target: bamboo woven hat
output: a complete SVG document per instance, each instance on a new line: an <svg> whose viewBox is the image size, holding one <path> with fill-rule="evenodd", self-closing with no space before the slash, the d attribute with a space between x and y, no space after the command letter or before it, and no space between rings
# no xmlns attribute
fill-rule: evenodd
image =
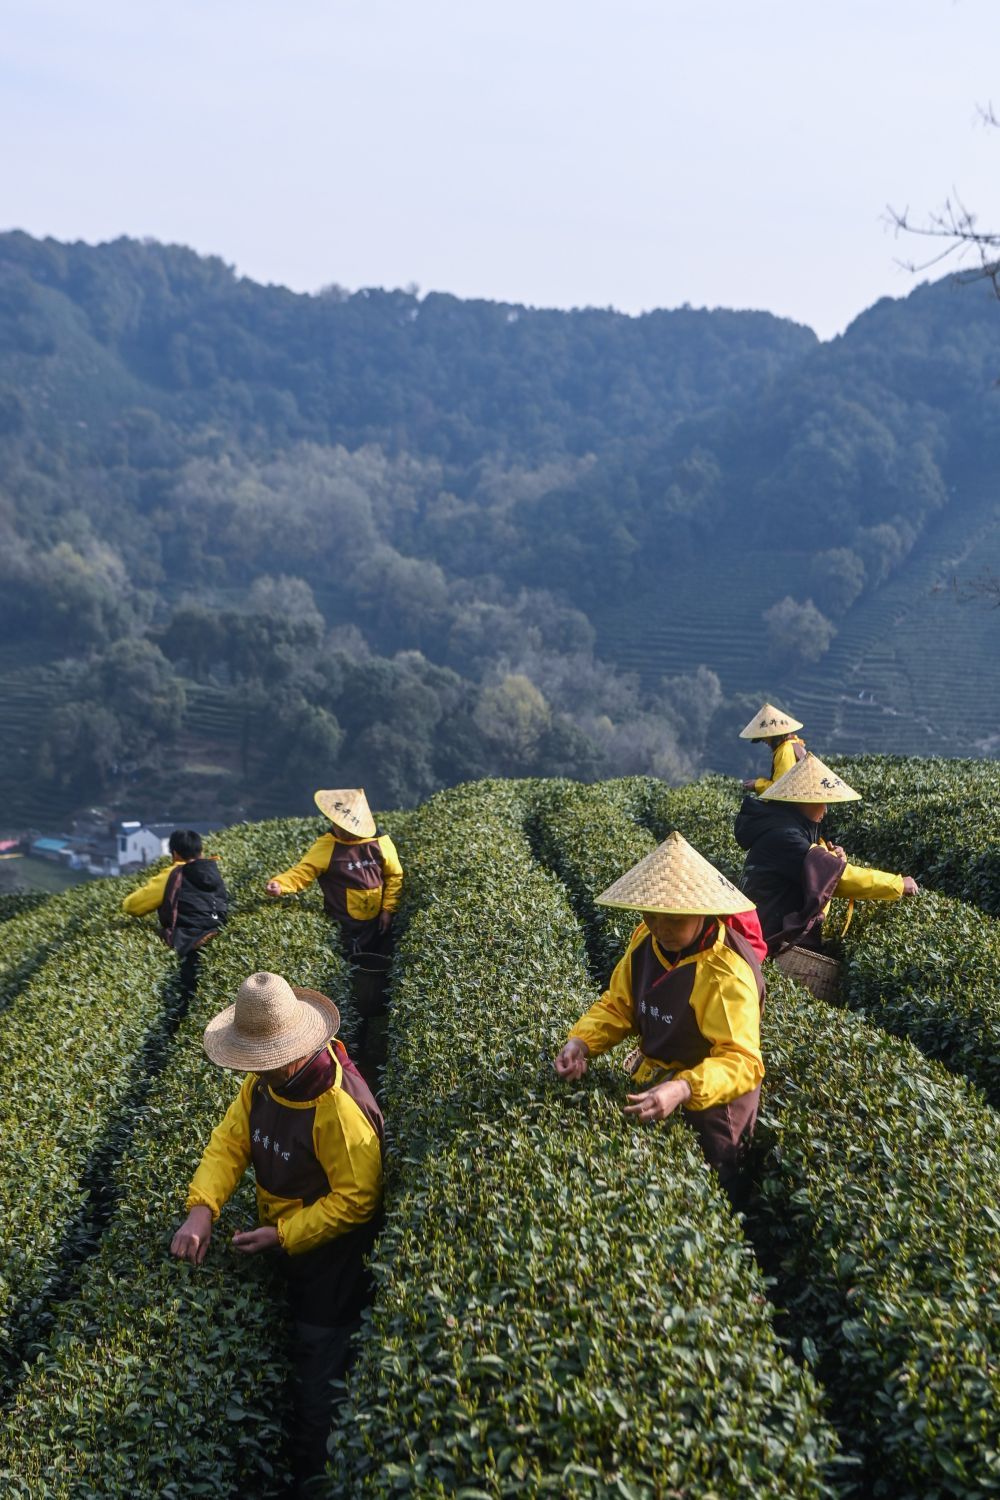
<svg viewBox="0 0 1000 1500"><path fill-rule="evenodd" d="M314 793L314 800L319 809L331 822L350 835L364 839L373 838L376 833L376 825L363 789L350 789L320 790Z"/></svg>
<svg viewBox="0 0 1000 1500"><path fill-rule="evenodd" d="M241 985L234 1004L214 1017L205 1029L203 1040L204 1049L210 1059L221 1066L251 1072L259 1072L281 1067L316 1052L338 1032L340 1024L339 1009L329 998L314 990L293 987L281 976L268 972L259 972L249 976Z"/></svg>
<svg viewBox="0 0 1000 1500"><path fill-rule="evenodd" d="M761 793L761 799L808 804L831 804L862 799L860 795L813 754L809 751L804 758Z"/></svg>
<svg viewBox="0 0 1000 1500"><path fill-rule="evenodd" d="M610 886L596 899L600 904L673 915L724 915L748 912L755 909L755 905L686 841L679 832L673 831L663 843Z"/></svg>
<svg viewBox="0 0 1000 1500"><path fill-rule="evenodd" d="M745 728L740 733L738 737L749 740L757 740L790 733L803 728L803 724L769 703L765 703Z"/></svg>

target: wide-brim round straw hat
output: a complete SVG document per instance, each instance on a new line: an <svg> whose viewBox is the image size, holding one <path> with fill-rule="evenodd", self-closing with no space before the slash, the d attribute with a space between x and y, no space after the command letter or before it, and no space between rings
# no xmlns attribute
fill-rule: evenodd
<svg viewBox="0 0 1000 1500"><path fill-rule="evenodd" d="M738 737L749 740L765 739L790 733L803 728L803 723L766 702L741 732Z"/></svg>
<svg viewBox="0 0 1000 1500"><path fill-rule="evenodd" d="M363 789L345 789L319 790L314 793L314 801L322 813L336 826L352 836L365 839L372 838L376 835L376 825Z"/></svg>
<svg viewBox="0 0 1000 1500"><path fill-rule="evenodd" d="M212 1061L224 1067L250 1072L260 1072L282 1067L294 1061L311 1056L327 1043L340 1029L339 1009L328 997L312 989L292 987L282 976L265 971L250 975L241 985L234 1004L214 1017L205 1029L203 1040L204 1050Z"/></svg>
<svg viewBox="0 0 1000 1500"><path fill-rule="evenodd" d="M806 804L829 804L861 800L861 794L856 791L812 753L807 753L803 759L769 786L761 795L761 799Z"/></svg>
<svg viewBox="0 0 1000 1500"><path fill-rule="evenodd" d="M674 915L725 915L750 912L756 905L688 843L679 832L675 831L660 845L595 899L603 905Z"/></svg>

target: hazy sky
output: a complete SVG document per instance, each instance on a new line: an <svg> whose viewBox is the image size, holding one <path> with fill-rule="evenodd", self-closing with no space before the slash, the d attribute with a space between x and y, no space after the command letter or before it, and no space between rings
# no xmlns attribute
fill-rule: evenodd
<svg viewBox="0 0 1000 1500"><path fill-rule="evenodd" d="M1000 103L1000 3L992 0L481 0L5 0L0 9L0 225L65 239L149 236L219 254L247 275L296 287L402 285L543 305L613 305L629 311L682 304L768 308L833 335L881 294L904 295L915 283L894 261L922 253L919 243L896 244L881 222L887 201L924 213L955 188L991 228L1000 224L1000 133L976 123L976 104Z"/></svg>

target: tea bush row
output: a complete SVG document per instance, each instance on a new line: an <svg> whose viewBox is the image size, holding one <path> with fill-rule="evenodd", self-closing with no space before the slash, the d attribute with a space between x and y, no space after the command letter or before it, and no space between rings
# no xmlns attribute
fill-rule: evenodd
<svg viewBox="0 0 1000 1500"><path fill-rule="evenodd" d="M144 1051L172 1002L172 965L167 951L149 933L108 916L62 945L34 974L0 1016L0 1071L7 1085L0 1093L0 1266L0 1365L10 1365L44 1316L46 1299L64 1274L65 1264L84 1249L103 1188L102 1152L127 1118L130 1102L144 1071Z"/></svg>
<svg viewBox="0 0 1000 1500"><path fill-rule="evenodd" d="M864 793L864 801L838 810L838 825L859 859L913 875L918 881L974 905L995 916L1000 914L1000 851L996 831L996 810L1000 803L1000 764L992 762L974 763L981 768L977 776L969 771L966 777L946 770L929 785L915 772L908 774L909 763L866 759L861 763L844 762L842 774L855 778L856 789ZM965 762L940 762L941 767L966 766Z"/></svg>
<svg viewBox="0 0 1000 1500"><path fill-rule="evenodd" d="M634 912L594 906L593 870L619 869L623 837L627 838L637 860L657 846L652 834L644 835L634 822L637 809L645 810L646 798L637 798L635 785L624 781L603 783L599 797L592 787L571 781L554 780L534 783L529 824L533 846L539 859L559 876L567 888L586 935L592 970L600 982L606 983L623 952L638 918Z"/></svg>
<svg viewBox="0 0 1000 1500"><path fill-rule="evenodd" d="M0 893L0 925L14 917L35 909L50 899L50 893L43 891L14 891Z"/></svg>
<svg viewBox="0 0 1000 1500"><path fill-rule="evenodd" d="M631 1127L620 1114L622 1086L613 1066L598 1060L580 1086L558 1082L549 1061L573 1019L597 996L586 970L582 935L559 884L536 865L521 827L526 812L518 787L487 783L439 794L409 819L407 923L396 957L385 1095L394 1145L387 1222L377 1254L378 1294L350 1385L351 1405L332 1437L331 1495L512 1496L662 1496L672 1493L735 1495L750 1489L797 1496L820 1494L834 1443L818 1411L818 1388L783 1353L774 1336L763 1286L741 1234L692 1142L680 1132L666 1138Z"/></svg>
<svg viewBox="0 0 1000 1500"><path fill-rule="evenodd" d="M881 1027L911 1039L921 1050L981 1087L994 1105L1000 1104L1000 923L957 900L925 889L918 896L890 905L859 905L847 938L836 950L842 961L842 999Z"/></svg>
<svg viewBox="0 0 1000 1500"><path fill-rule="evenodd" d="M119 882L102 881L75 887L10 915L0 926L0 1013L36 970L84 925L114 909Z"/></svg>
<svg viewBox="0 0 1000 1500"><path fill-rule="evenodd" d="M762 1035L766 1071L759 1142L774 1146L762 1159L759 1195L749 1216L755 1241L763 1245L789 1315L829 1392L840 1432L854 1437L873 1494L967 1496L1000 1490L1000 1162L995 1115L976 1096L909 1045L817 1000L767 965L768 995ZM619 870L646 848L642 835L620 848ZM705 817L700 848L709 860L720 862L707 834L711 817ZM597 867L590 878L595 896L616 870ZM604 790L591 790L597 818L605 812Z"/></svg>
<svg viewBox="0 0 1000 1500"><path fill-rule="evenodd" d="M85 1497L157 1494L169 1497L282 1494L288 1478L281 1449L286 1405L281 1292L265 1259L240 1257L227 1248L231 1232L256 1222L250 1177L217 1223L206 1263L197 1269L170 1259L169 1238L183 1216L186 1188L206 1141L240 1085L237 1076L210 1065L202 1052L201 1035L208 1018L231 1002L241 980L253 969L269 968L333 996L351 1026L345 964L332 947L329 923L295 903L238 914L206 950L197 997L178 1031L164 1070L153 1082L115 1175L116 1209L97 1252L83 1268L77 1293L61 1306L54 1331L19 1385L0 1443L0 1475L12 1494ZM252 839L245 846L252 866Z"/></svg>

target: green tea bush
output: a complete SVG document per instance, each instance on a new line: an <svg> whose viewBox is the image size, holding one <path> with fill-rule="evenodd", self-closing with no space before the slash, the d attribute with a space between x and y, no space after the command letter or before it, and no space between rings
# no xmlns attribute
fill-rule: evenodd
<svg viewBox="0 0 1000 1500"><path fill-rule="evenodd" d="M753 1236L776 1275L784 1308L827 1387L838 1428L862 1462L870 1494L968 1496L1000 1490L1000 1157L994 1116L972 1092L910 1046L811 996L767 965L768 994L763 1031L766 1074L762 1100L759 1194L748 1216ZM623 841L619 862L623 867L646 846L642 837ZM596 895L609 873L595 867L589 881ZM717 864L718 853L704 835L700 851ZM590 790L599 816L603 808L604 788Z"/></svg>
<svg viewBox="0 0 1000 1500"><path fill-rule="evenodd" d="M918 896L893 904L860 904L847 937L837 950L843 962L842 999L876 1024L913 1041L923 1051L981 1087L994 1105L1000 1103L1000 924L958 901L925 889Z"/></svg>
<svg viewBox="0 0 1000 1500"><path fill-rule="evenodd" d="M635 796L635 788L620 781L601 784L598 788L564 780L535 783L528 828L537 857L558 875L565 884L585 932L592 970L600 981L606 983L625 948L638 919L636 913L594 905L594 897L626 869L621 863L623 836L636 851L633 862L656 847L656 839L636 826L633 815L645 804ZM593 871L614 871L595 891Z"/></svg>
<svg viewBox="0 0 1000 1500"><path fill-rule="evenodd" d="M11 914L0 926L0 1012L10 1002L34 972L86 923L93 920L96 910L102 913L113 908L114 882L102 881L93 885L81 886L48 898L42 903Z"/></svg>
<svg viewBox="0 0 1000 1500"><path fill-rule="evenodd" d="M754 1219L755 1233L766 1240L785 1304L831 1395L841 1432L852 1432L867 1463L874 1495L968 1497L1000 1490L1000 1164L995 1117L970 1091L905 1043L815 999L772 969L768 985L763 1126L772 1132L777 1148L766 1159Z"/></svg>
<svg viewBox="0 0 1000 1500"><path fill-rule="evenodd" d="M559 1084L550 1061L569 1024L594 998L579 929L560 885L537 868L522 829L522 790L500 782L441 793L411 818L408 843L408 922L396 959L385 1099L394 1142L386 1227L377 1254L378 1293L351 1382L349 1407L332 1437L331 1495L596 1496L737 1495L754 1488L775 1495L819 1495L834 1445L813 1380L785 1357L773 1334L763 1285L741 1233L687 1132L642 1132L620 1115L624 1080L611 1063L599 1059L578 1087Z"/></svg>
<svg viewBox="0 0 1000 1500"><path fill-rule="evenodd" d="M995 811L1000 802L1000 762L865 756L839 759L832 763L863 795L864 801L837 811L837 824L860 859L912 874L921 882L1000 916L1000 850L997 845Z"/></svg>
<svg viewBox="0 0 1000 1500"><path fill-rule="evenodd" d="M283 1494L288 1477L282 1453L286 1370L281 1296L264 1258L243 1258L227 1249L232 1230L256 1223L251 1184L246 1182L216 1225L207 1263L196 1269L168 1257L169 1238L183 1216L186 1188L206 1141L240 1085L237 1076L209 1064L201 1048L202 1029L213 1014L231 1002L241 980L254 969L269 968L331 995L350 1020L345 965L331 945L329 925L319 913L294 903L238 914L206 950L198 993L175 1038L165 1069L153 1083L115 1175L116 1209L96 1255L84 1265L77 1294L62 1305L53 1334L24 1373L0 1437L0 1476L12 1494L87 1497L157 1494L170 1497Z"/></svg>
<svg viewBox="0 0 1000 1500"><path fill-rule="evenodd" d="M680 788L669 788L664 783L652 782L646 800L644 821L660 842L676 827L689 843L731 880L738 881L743 865L744 853L733 837L733 825L743 794L733 779L712 775Z"/></svg>
<svg viewBox="0 0 1000 1500"><path fill-rule="evenodd" d="M42 891L8 891L0 894L0 925L14 917L35 909L50 899L50 893Z"/></svg>
<svg viewBox="0 0 1000 1500"><path fill-rule="evenodd" d="M64 943L33 975L0 1016L0 1074L15 1085L0 1091L0 1137L4 1144L0 1169L0 1367L9 1366L44 1320L47 1300L64 1275L66 1262L86 1251L90 1233L88 1223L103 1189L102 1152L108 1152L126 1121L145 1069L145 1052L172 1003L170 956L151 934L106 915L100 924Z"/></svg>

